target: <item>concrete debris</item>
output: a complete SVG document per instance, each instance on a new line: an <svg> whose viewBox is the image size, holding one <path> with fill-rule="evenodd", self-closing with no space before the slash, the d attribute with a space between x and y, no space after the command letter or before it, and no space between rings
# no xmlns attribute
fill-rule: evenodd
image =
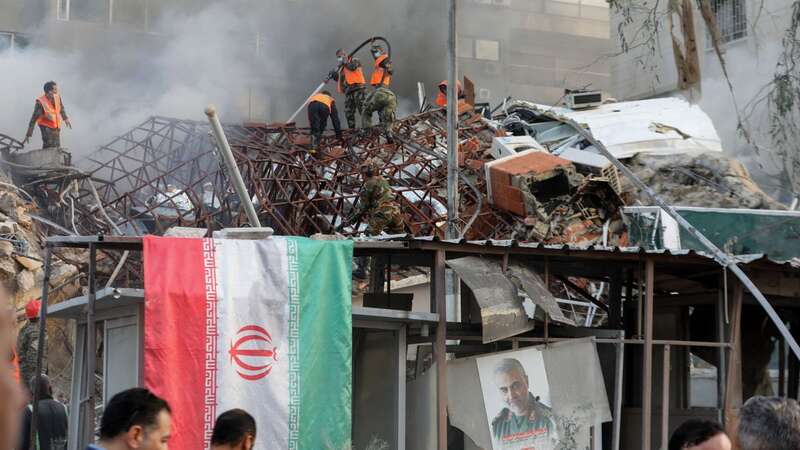
<svg viewBox="0 0 800 450"><path fill-rule="evenodd" d="M567 117L583 124L616 155L626 161L642 180L675 205L782 209L757 187L741 164L724 156L713 124L698 107L677 99L656 99L647 101L608 103L591 109L573 110L514 100L489 119L467 108L459 113L459 226L465 239L510 239L579 245L626 245L628 241L622 207L647 204L646 200L626 183L602 155L560 118ZM337 234L354 237L366 233L366 222L349 223L361 190L360 164L368 159L378 162L400 205L407 234L443 236L448 208L446 196L446 119L443 110L432 110L394 121L389 139L379 130L344 130L344 146L332 136L323 136L317 155L308 154L309 131L290 124L264 124L228 125L224 127L261 224L285 235ZM172 227L187 227L211 231L240 226L246 222L241 203L220 167L207 123L153 117L106 145L71 170L59 167L48 172L14 174L29 186L54 223L77 234L163 234ZM0 193L0 211L11 218L0 223L0 234L15 234L18 228L31 229L30 219L14 196Z"/></svg>

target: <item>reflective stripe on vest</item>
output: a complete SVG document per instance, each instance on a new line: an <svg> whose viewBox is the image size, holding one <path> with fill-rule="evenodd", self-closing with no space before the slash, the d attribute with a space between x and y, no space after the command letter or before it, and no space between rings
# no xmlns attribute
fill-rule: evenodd
<svg viewBox="0 0 800 450"><path fill-rule="evenodd" d="M381 79L384 86L388 86L391 81L391 75L387 71L379 65L388 58L388 55L380 55L375 61L374 70L371 77L371 85L376 86L381 84Z"/></svg>
<svg viewBox="0 0 800 450"><path fill-rule="evenodd" d="M331 111L334 100L333 98L325 94L318 93L311 97L309 101L309 104L316 101L324 104L328 107L329 111Z"/></svg>
<svg viewBox="0 0 800 450"><path fill-rule="evenodd" d="M45 127L58 129L61 125L61 104L60 97L57 93L53 95L54 101L52 104L46 94L37 98L37 100L44 110L44 114L38 118L36 123Z"/></svg>

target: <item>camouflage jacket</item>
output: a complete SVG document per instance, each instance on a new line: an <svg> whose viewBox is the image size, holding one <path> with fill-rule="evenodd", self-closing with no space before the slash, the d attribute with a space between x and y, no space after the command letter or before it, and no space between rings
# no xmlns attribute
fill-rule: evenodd
<svg viewBox="0 0 800 450"><path fill-rule="evenodd" d="M34 375L36 370L36 360L38 348L39 336L39 326L38 322L34 322L28 321L19 332L17 343L17 352L19 360L20 373L22 381L26 386Z"/></svg>
<svg viewBox="0 0 800 450"><path fill-rule="evenodd" d="M375 175L366 180L361 190L359 197L358 213L359 215L384 209L390 210L398 207L394 194L387 180L379 175Z"/></svg>

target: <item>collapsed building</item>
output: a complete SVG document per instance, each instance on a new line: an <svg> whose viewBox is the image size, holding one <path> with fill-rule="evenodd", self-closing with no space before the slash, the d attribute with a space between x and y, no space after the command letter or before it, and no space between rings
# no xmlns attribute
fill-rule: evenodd
<svg viewBox="0 0 800 450"><path fill-rule="evenodd" d="M720 141L704 112L678 99L660 99L637 102L612 103L581 112L518 101L507 103L490 119L468 108L461 115L459 125L459 229L465 239L512 239L550 243L627 245L624 207L650 204L619 173L562 119L573 118L587 127L659 193L676 205L778 209L782 207L759 189L739 163L722 155ZM51 219L73 234L162 234L172 226L200 227L211 230L245 223L239 198L231 188L206 123L153 116L71 166L68 153L52 149L22 153L19 146L8 144L2 149L24 186L29 186ZM362 184L358 165L369 157L380 161L401 206L409 235L443 235L448 207L446 197L446 119L441 109L405 117L394 124L392 144L375 133L345 132L346 147L331 139L322 146L328 150L317 158L307 155L308 130L286 125L256 123L224 126L236 160L262 223L287 236L334 232L353 237L366 232L366 223L347 223ZM37 169L29 169L31 160L40 161Z"/></svg>
<svg viewBox="0 0 800 450"><path fill-rule="evenodd" d="M586 335L582 327L606 337L633 336L632 345L642 345L648 316L655 314L662 328L686 342L683 356L701 357L717 367L717 385L722 386L725 368L712 352L690 348L688 342L715 338L701 319L717 323L717 332L727 332L719 318L724 305L708 302L726 289L714 260L681 248L663 253L653 237L660 236L659 212L649 211L650 201L617 172L567 121L572 120L587 128L672 205L783 209L757 188L739 163L725 157L711 122L700 110L674 98L609 104L582 111L509 101L489 117L467 107L459 116L459 240L441 242L447 217L446 120L440 109L400 118L393 126L391 143L375 132L346 132L344 147L331 138L324 143L325 152L315 158L307 155L308 131L290 124L248 124L224 126L252 202L263 224L284 235L339 234L352 237L364 236L367 224L348 222L362 183L358 168L364 159L378 159L400 203L410 241L379 243L374 238L358 239L358 255L379 260L369 282L360 288L363 321L373 309L401 309L434 313L433 285L443 282L442 273L420 254L449 253L453 258L471 255L477 259L448 264L465 283L461 293L461 323L447 323L447 334L463 342L447 352L462 356L507 349L506 344ZM247 224L240 198L233 191L208 127L208 123L153 116L88 156L75 160L62 148L23 152L21 144L7 137L1 152L16 186L28 192L42 211L32 219L42 234L67 236L60 242L70 248L70 236L94 236L92 242L111 246L99 252L96 277L108 288L97 295L109 308L142 300L143 293L110 288L120 284L128 288L141 287L140 253L131 258L115 250L137 248L134 242L106 240L102 236L163 234L178 227L200 228L200 233ZM796 269L792 264L753 257L743 259L754 273L782 272L771 295L785 299L793 296L794 283L784 285ZM430 315L413 316L403 330L418 343L429 342L428 327L435 323ZM87 296L56 307L57 314L81 320ZM782 364L782 391L797 395L791 381L799 378L798 364ZM746 394L753 393L757 379L767 373L764 364L747 362ZM685 295L687 303L703 297L691 312L691 326L686 330L675 306ZM419 281L415 293L400 306L395 301L412 273ZM506 288L502 296L480 282L481 273L489 273ZM420 351L413 369L420 381L432 361ZM635 424L637 398L628 391L626 423ZM643 260L660 262L654 283L647 281ZM660 305L655 312L643 313L643 297L654 294ZM733 348L734 333L719 338L718 348ZM761 336L752 333L742 344L755 347ZM624 439L636 443L635 427L630 426ZM729 397L719 394L714 401L728 407ZM746 304L747 318L761 312ZM404 336L397 354L406 355ZM635 360L650 350L635 350ZM88 269L82 260L77 265L84 274ZM375 417L364 405L364 417ZM655 294L642 287L654 284Z"/></svg>

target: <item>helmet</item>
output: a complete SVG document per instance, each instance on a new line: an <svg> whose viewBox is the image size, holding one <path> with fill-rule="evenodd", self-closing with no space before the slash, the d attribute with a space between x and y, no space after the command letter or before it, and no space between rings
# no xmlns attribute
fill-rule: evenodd
<svg viewBox="0 0 800 450"><path fill-rule="evenodd" d="M39 315L41 304L40 300L36 299L31 299L25 307L25 315L27 319L38 319Z"/></svg>

